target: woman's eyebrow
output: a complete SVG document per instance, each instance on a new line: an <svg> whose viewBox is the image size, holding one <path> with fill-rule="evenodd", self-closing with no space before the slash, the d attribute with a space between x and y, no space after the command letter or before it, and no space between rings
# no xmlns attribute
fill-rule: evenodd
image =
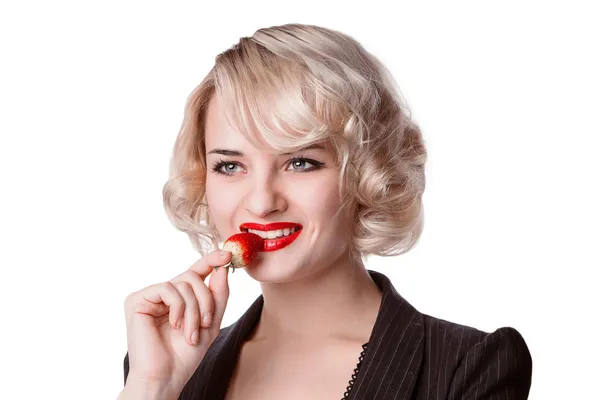
<svg viewBox="0 0 600 400"><path fill-rule="evenodd" d="M241 151L225 149L221 149L217 148L208 152L207 155L210 154L219 154L227 156L234 156L243 157L244 155Z"/></svg>
<svg viewBox="0 0 600 400"><path fill-rule="evenodd" d="M211 150L206 154L220 154L226 156L238 157L242 157L245 155L241 151L228 149L215 148ZM312 144L296 151L295 152L283 153L280 155L290 155L295 153L312 149L321 149L325 150L324 146L320 144Z"/></svg>

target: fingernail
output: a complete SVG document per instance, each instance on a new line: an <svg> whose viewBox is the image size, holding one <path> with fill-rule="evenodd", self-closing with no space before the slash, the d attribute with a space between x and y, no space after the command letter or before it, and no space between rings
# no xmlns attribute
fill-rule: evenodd
<svg viewBox="0 0 600 400"><path fill-rule="evenodd" d="M179 330L181 327L182 323L182 319L181 318L177 321L176 325L176 329Z"/></svg>
<svg viewBox="0 0 600 400"><path fill-rule="evenodd" d="M194 345L196 345L198 344L199 336L199 331L197 328L193 333L191 337L191 340Z"/></svg>
<svg viewBox="0 0 600 400"><path fill-rule="evenodd" d="M203 318L203 321L206 327L210 327L211 326L212 318L212 313L206 313Z"/></svg>
<svg viewBox="0 0 600 400"><path fill-rule="evenodd" d="M219 251L219 256L223 257L228 253L224 251Z"/></svg>

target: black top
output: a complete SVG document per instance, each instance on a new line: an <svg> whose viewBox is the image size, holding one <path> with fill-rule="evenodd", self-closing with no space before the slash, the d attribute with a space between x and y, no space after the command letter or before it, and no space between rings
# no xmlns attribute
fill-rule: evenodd
<svg viewBox="0 0 600 400"><path fill-rule="evenodd" d="M527 399L531 383L532 361L527 345L519 332L512 327L502 327L490 333L420 313L397 292L389 279L381 273L369 270L369 274L382 292L382 302L369 340L369 344L348 396L348 400L401 400L484 399L520 400ZM262 294L234 324L221 330L196 371L185 386L179 400L220 400L224 399L242 345L259 320L263 305ZM125 381L129 370L128 354L124 360Z"/></svg>

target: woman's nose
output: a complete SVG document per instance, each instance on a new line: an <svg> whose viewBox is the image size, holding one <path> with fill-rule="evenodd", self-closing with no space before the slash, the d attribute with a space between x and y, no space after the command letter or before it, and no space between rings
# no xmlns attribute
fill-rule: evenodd
<svg viewBox="0 0 600 400"><path fill-rule="evenodd" d="M250 182L250 187L246 197L246 209L257 217L260 218L264 218L270 214L277 211L284 211L287 207L284 193L281 192L275 179L271 176L267 176Z"/></svg>

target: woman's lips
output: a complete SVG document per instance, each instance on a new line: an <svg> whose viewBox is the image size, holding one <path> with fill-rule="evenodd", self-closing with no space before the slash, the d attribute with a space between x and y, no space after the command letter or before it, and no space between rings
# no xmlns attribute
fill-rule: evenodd
<svg viewBox="0 0 600 400"><path fill-rule="evenodd" d="M303 231L301 229L291 234L280 238L272 239L263 239L263 252L270 252L274 251L279 250L291 244L299 235Z"/></svg>

